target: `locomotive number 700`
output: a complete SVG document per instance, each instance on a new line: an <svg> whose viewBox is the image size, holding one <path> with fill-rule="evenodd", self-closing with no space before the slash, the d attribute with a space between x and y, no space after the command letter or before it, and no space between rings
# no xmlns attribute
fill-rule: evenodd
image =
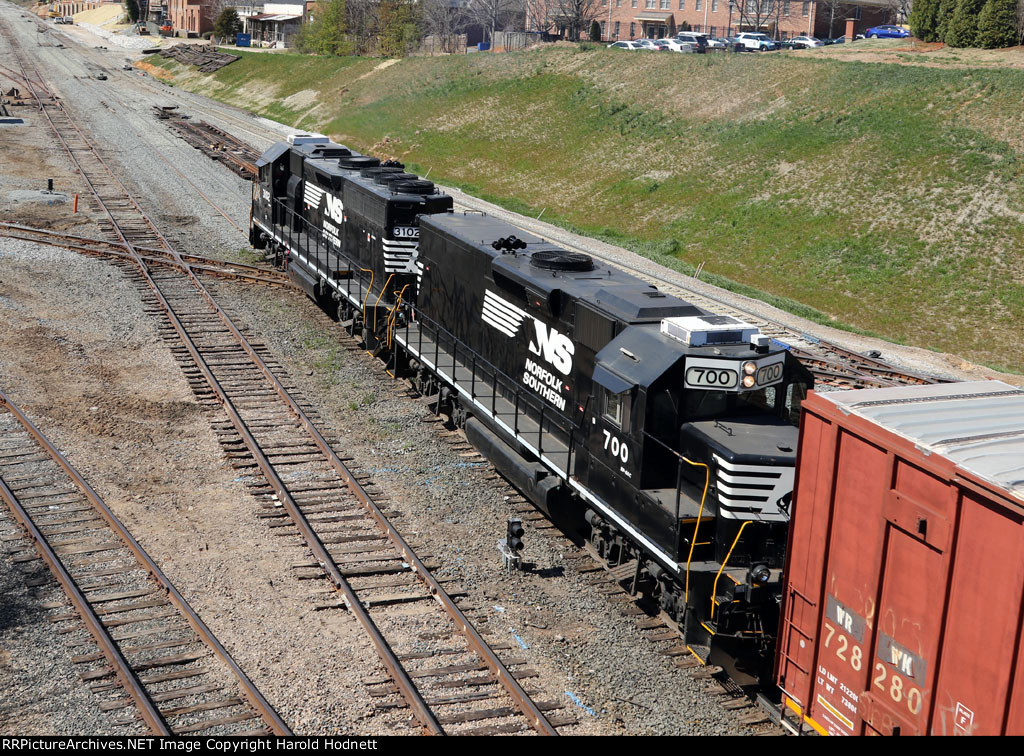
<svg viewBox="0 0 1024 756"><path fill-rule="evenodd" d="M612 456L620 459L623 464L627 463L629 455L628 448L624 442L620 442L618 438L614 437L608 430L603 430L605 439L604 444L604 449L611 452Z"/></svg>

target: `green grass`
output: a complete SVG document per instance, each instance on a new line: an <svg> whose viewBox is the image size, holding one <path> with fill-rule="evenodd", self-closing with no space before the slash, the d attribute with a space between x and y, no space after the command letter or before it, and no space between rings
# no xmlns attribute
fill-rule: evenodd
<svg viewBox="0 0 1024 756"><path fill-rule="evenodd" d="M420 172L507 207L624 246L685 273L705 264L705 279L813 319L1022 371L1015 339L1024 315L1023 71L1007 69L950 69L779 56L644 56L567 46L515 54L406 59L379 70L380 60L312 58L290 54L249 54L210 77L185 72L179 64L150 59L175 73L179 84L305 129L318 129L357 149L369 150L389 137L382 149Z"/></svg>

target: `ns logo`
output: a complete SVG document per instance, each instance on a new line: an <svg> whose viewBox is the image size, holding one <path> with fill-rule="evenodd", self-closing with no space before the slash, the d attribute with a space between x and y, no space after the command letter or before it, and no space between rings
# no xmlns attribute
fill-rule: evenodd
<svg viewBox="0 0 1024 756"><path fill-rule="evenodd" d="M572 360L574 353L574 345L569 338L555 329L549 327L539 320L533 319L536 331L535 338L529 342L529 351L535 355L542 357L556 369L564 375L568 376L572 368Z"/></svg>
<svg viewBox="0 0 1024 756"><path fill-rule="evenodd" d="M341 199L332 195L325 193L324 198L326 203L325 214L332 220L337 223L343 223L344 217L344 207Z"/></svg>

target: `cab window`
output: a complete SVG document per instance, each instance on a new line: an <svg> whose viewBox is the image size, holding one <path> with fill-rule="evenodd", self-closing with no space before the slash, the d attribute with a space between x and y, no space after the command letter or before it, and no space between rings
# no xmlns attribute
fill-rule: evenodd
<svg viewBox="0 0 1024 756"><path fill-rule="evenodd" d="M621 394L615 394L607 390L602 389L602 417L611 424L621 430L628 430L629 420L629 413L630 395L627 391Z"/></svg>

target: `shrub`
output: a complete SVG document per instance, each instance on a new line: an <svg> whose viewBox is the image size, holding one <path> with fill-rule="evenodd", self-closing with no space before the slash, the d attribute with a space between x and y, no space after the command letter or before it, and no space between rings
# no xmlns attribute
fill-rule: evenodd
<svg viewBox="0 0 1024 756"><path fill-rule="evenodd" d="M926 42L941 41L938 34L939 11L941 0L915 0L912 10L908 19L908 24L914 36Z"/></svg>
<svg viewBox="0 0 1024 756"><path fill-rule="evenodd" d="M591 23L589 33L590 40L596 42L600 42L602 39L600 23L595 18Z"/></svg>
<svg viewBox="0 0 1024 756"><path fill-rule="evenodd" d="M987 0L978 17L978 27L976 45L983 48L997 48L1013 46L1017 41L1015 26L1016 21L1017 0Z"/></svg>
<svg viewBox="0 0 1024 756"><path fill-rule="evenodd" d="M242 31L242 23L235 8L231 7L223 10L215 21L214 28L214 35L221 40L228 40L233 41L238 33Z"/></svg>
<svg viewBox="0 0 1024 756"><path fill-rule="evenodd" d="M944 41L952 47L973 47L977 45L978 27L978 16L986 0L959 0L956 9L949 24Z"/></svg>

